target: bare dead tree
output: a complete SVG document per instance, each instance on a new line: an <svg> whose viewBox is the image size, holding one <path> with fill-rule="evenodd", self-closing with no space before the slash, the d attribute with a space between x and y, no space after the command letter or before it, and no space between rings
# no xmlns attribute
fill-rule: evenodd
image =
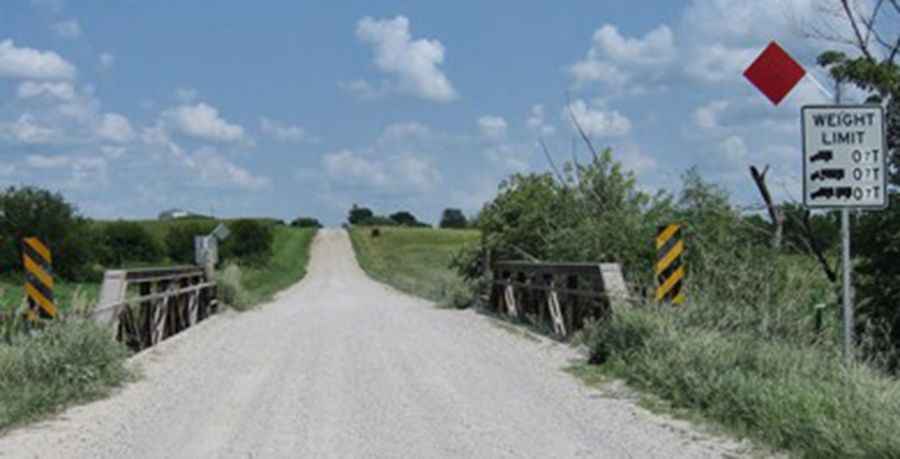
<svg viewBox="0 0 900 459"><path fill-rule="evenodd" d="M774 231L772 237L772 246L776 249L780 249L782 244L784 221L785 219L783 210L774 203L770 192L766 183L766 175L770 169L767 164L761 173L756 167L751 165L749 169L769 213L770 218L774 227Z"/></svg>

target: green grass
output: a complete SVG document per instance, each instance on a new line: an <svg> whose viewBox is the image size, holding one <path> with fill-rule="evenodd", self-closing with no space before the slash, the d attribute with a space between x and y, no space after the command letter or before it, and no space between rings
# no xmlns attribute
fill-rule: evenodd
<svg viewBox="0 0 900 459"><path fill-rule="evenodd" d="M480 232L471 230L447 230L441 229L380 227L380 237L371 237L372 227L353 227L350 232L357 258L362 268L373 278L390 285L402 291L434 301L444 301L458 289L461 281L457 275L449 266L452 257L466 244L475 243L480 240Z"/></svg>
<svg viewBox="0 0 900 459"><path fill-rule="evenodd" d="M277 226L274 231L273 255L269 263L263 266L242 268L240 282L246 293L245 301L250 306L271 300L276 293L294 284L305 276L309 260L311 244L316 232L313 228L295 228L284 226Z"/></svg>
<svg viewBox="0 0 900 459"><path fill-rule="evenodd" d="M14 337L11 343L0 343L0 431L53 414L72 404L89 401L105 396L110 390L126 381L131 375L123 364L129 352L125 346L110 339L108 331L93 323L81 320L50 323L46 328L32 337L21 335Z"/></svg>
<svg viewBox="0 0 900 459"><path fill-rule="evenodd" d="M605 361L602 371L625 380L634 387L659 397L674 410L715 421L729 431L801 457L900 457L900 382L861 364L846 368L837 349L817 343L804 343L771 336L767 340L750 331L723 332L714 328L690 325L691 308L713 308L717 305L689 304L684 311L650 306L617 311L610 320L597 324L586 331L585 338L595 357ZM594 377L591 371L581 371L581 376Z"/></svg>
<svg viewBox="0 0 900 459"><path fill-rule="evenodd" d="M88 282L84 283L68 282L64 280L56 279L56 283L54 287L54 295L57 303L62 313L66 313L71 306L73 297L77 291L86 300L92 303L96 301L99 295L100 284ZM11 308L18 307L24 299L24 276L17 274L9 274L0 278L0 311L8 310Z"/></svg>

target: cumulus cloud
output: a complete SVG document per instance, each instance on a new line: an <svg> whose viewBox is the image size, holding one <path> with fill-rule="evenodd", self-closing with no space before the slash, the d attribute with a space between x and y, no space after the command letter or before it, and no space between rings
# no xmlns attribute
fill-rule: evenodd
<svg viewBox="0 0 900 459"><path fill-rule="evenodd" d="M405 16L398 16L392 19L377 19L366 17L360 20L357 25L356 34L359 39L373 47L375 54L375 64L382 71L395 77L398 89L406 93L428 100L440 102L448 102L458 98L457 93L450 81L439 67L444 62L445 47L438 41L425 39L413 40L410 32L409 21Z"/></svg>
<svg viewBox="0 0 900 459"><path fill-rule="evenodd" d="M40 144L47 144L51 143L58 137L58 133L55 129L39 124L33 115L27 113L21 115L15 122L0 123L0 137L18 143L29 144L33 145Z"/></svg>
<svg viewBox="0 0 900 459"><path fill-rule="evenodd" d="M551 125L545 124L545 113L543 105L537 104L532 107L526 120L526 125L534 131L542 135L551 135L555 133L555 127Z"/></svg>
<svg viewBox="0 0 900 459"><path fill-rule="evenodd" d="M567 69L577 85L582 85L593 82L600 82L615 87L623 87L630 84L636 84L650 76L657 70L663 68L673 61L677 54L672 31L668 26L662 25L639 38L624 37L614 25L605 24L594 33L591 47L584 59L578 61Z"/></svg>
<svg viewBox="0 0 900 459"><path fill-rule="evenodd" d="M392 123L385 128L378 140L379 144L393 143L402 142L410 140L423 140L431 137L433 133L431 129L422 123L412 121L410 122Z"/></svg>
<svg viewBox="0 0 900 459"><path fill-rule="evenodd" d="M218 109L203 102L193 105L186 104L164 111L162 117L164 121L182 134L200 139L221 142L236 142L246 140L244 128L236 124L232 124L221 118Z"/></svg>
<svg viewBox="0 0 900 459"><path fill-rule="evenodd" d="M485 138L492 140L499 140L505 137L508 125L504 118L497 116L487 115L479 118L478 121L478 126L482 136Z"/></svg>
<svg viewBox="0 0 900 459"><path fill-rule="evenodd" d="M729 107L730 102L726 100L715 100L696 109L694 113L694 121L697 126L704 129L713 129L719 127L719 118L722 112Z"/></svg>
<svg viewBox="0 0 900 459"><path fill-rule="evenodd" d="M267 177L257 176L247 169L232 162L211 147L204 147L184 158L184 163L197 174L205 184L213 186L235 186L242 189L253 191L269 188L271 182Z"/></svg>
<svg viewBox="0 0 900 459"><path fill-rule="evenodd" d="M266 117L260 117L260 128L263 134L281 142L293 143L297 143L310 140L309 136L303 128L299 126L291 125L275 120L270 119Z"/></svg>
<svg viewBox="0 0 900 459"><path fill-rule="evenodd" d="M372 100L377 99L383 96L387 93L387 88L382 86L382 87L377 88L370 83L364 80L359 79L347 82L339 82L338 84L339 88L351 94L359 99L366 100Z"/></svg>
<svg viewBox="0 0 900 459"><path fill-rule="evenodd" d="M632 125L629 119L615 110L608 110L598 109L590 106L582 100L578 99L571 103L569 109L563 109L561 116L563 119L568 121L575 130L575 126L572 117L574 117L588 136L600 138L607 137L620 137L626 135L630 132Z"/></svg>
<svg viewBox="0 0 900 459"><path fill-rule="evenodd" d="M74 99L76 95L75 89L70 82L45 82L25 81L18 86L17 93L17 97L21 99L28 99L38 97L54 98L64 101L70 101Z"/></svg>
<svg viewBox="0 0 900 459"><path fill-rule="evenodd" d="M0 41L0 77L23 79L48 80L67 80L74 79L76 71L74 66L54 52L50 51L42 51L25 47L17 47L11 39Z"/></svg>
<svg viewBox="0 0 900 459"><path fill-rule="evenodd" d="M70 19L55 23L51 26L51 30L58 36L65 39L78 39L82 34L82 30L79 22L75 19Z"/></svg>
<svg viewBox="0 0 900 459"><path fill-rule="evenodd" d="M442 180L439 172L431 161L408 152L384 158L369 157L350 150L341 150L336 152L327 153L322 158L322 165L325 172L330 179L340 184L355 186L362 185L374 188L380 191L389 191L412 190L420 192L429 191Z"/></svg>
<svg viewBox="0 0 900 459"><path fill-rule="evenodd" d="M101 118L97 130L97 134L101 139L118 143L127 143L134 139L135 135L134 131L129 121L125 116L115 113L106 113Z"/></svg>
<svg viewBox="0 0 900 459"><path fill-rule="evenodd" d="M70 157L62 155L53 156L37 154L27 155L25 159L25 162L29 167L37 169L49 169L65 167L69 165L71 161Z"/></svg>

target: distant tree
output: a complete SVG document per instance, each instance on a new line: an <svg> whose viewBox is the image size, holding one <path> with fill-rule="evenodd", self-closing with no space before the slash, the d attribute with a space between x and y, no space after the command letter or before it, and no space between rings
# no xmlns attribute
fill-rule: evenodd
<svg viewBox="0 0 900 459"><path fill-rule="evenodd" d="M259 265L268 261L272 255L274 235L271 227L256 220L250 219L240 219L227 225L231 231L231 235L225 242L229 253L235 257L246 263Z"/></svg>
<svg viewBox="0 0 900 459"><path fill-rule="evenodd" d="M165 254L161 242L156 240L150 232L141 223L125 221L116 221L106 225L101 233L103 249L100 253L100 262L108 268L123 266L126 262L156 262L162 260Z"/></svg>
<svg viewBox="0 0 900 459"><path fill-rule="evenodd" d="M407 211L401 211L391 214L389 218L398 224L402 226L417 226L419 223L415 216L411 213Z"/></svg>
<svg viewBox="0 0 900 459"><path fill-rule="evenodd" d="M460 209L452 208L448 208L443 211L439 226L442 228L447 228L458 229L465 228L469 225L467 219Z"/></svg>
<svg viewBox="0 0 900 459"><path fill-rule="evenodd" d="M290 225L293 227L304 228L322 228L322 224L317 219L309 217L298 217L292 221Z"/></svg>
<svg viewBox="0 0 900 459"><path fill-rule="evenodd" d="M358 224L363 221L371 218L375 215L370 209L365 207L361 207L354 203L353 206L349 212L348 221L351 225L354 224Z"/></svg>

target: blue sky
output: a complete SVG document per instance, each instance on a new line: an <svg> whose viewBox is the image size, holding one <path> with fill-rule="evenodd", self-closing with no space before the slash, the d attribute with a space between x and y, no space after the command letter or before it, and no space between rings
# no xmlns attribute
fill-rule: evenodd
<svg viewBox="0 0 900 459"><path fill-rule="evenodd" d="M224 216L315 216L332 225L341 221L352 203L368 205L381 213L410 209L423 220L435 221L444 207L460 207L471 214L495 194L498 182L510 173L547 170L548 165L535 142L545 139L559 162L569 158L574 131L563 114L569 92L573 109L598 145L613 147L615 157L637 173L642 188L676 188L680 174L691 165L730 190L740 203L756 199L746 166L770 164L775 194L799 199L800 105L827 101L813 83L804 80L780 107L774 107L743 80L742 71L770 40L776 39L810 69L817 53L835 45L804 34L816 27L843 35L844 26L806 0L591 1L549 2L457 2L365 1L329 2L268 1L166 2L80 0L6 0L0 10L0 185L32 184L61 191L87 215L100 218L148 218L171 206Z"/></svg>

